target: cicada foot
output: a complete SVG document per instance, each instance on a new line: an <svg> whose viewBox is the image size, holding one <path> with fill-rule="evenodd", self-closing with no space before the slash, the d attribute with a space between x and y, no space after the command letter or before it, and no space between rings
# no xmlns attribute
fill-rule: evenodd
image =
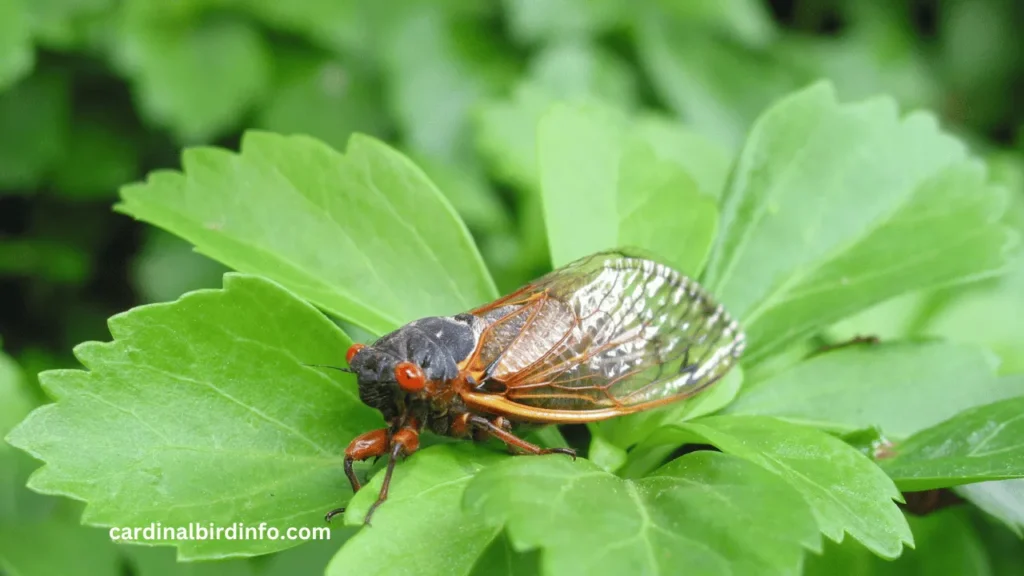
<svg viewBox="0 0 1024 576"><path fill-rule="evenodd" d="M549 449L544 449L538 454L563 454L571 457L574 462L577 457L576 450L569 448L551 448Z"/></svg>
<svg viewBox="0 0 1024 576"><path fill-rule="evenodd" d="M848 340L834 344L826 345L821 347L814 352L814 354L819 354L844 348L863 344L874 345L880 343L880 339L876 336L871 335L865 336L858 335Z"/></svg>

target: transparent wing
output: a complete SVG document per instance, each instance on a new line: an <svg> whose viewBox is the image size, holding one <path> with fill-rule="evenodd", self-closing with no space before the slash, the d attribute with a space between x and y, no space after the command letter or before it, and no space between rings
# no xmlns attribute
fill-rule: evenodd
<svg viewBox="0 0 1024 576"><path fill-rule="evenodd" d="M468 366L475 374L489 379L483 389L491 392L488 399L477 393L466 400L483 408L529 417L529 412L515 407L540 409L548 421L554 412L592 412L596 419L641 410L692 395L724 375L743 351L744 337L736 322L693 281L672 269L652 261L617 253L602 253L578 261L553 272L505 298L472 313L484 319L488 328L482 333L477 351ZM563 420L580 421L585 419L568 415Z"/></svg>

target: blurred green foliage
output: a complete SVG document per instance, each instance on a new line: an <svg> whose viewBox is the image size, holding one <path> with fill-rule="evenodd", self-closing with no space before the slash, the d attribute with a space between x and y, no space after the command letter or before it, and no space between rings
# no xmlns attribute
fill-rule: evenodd
<svg viewBox="0 0 1024 576"><path fill-rule="evenodd" d="M585 104L644 120L638 139L678 149L678 158L642 158L672 182L672 161L682 163L692 177L684 186L715 197L723 190L728 164L757 115L776 99L823 76L835 82L841 102L890 93L905 108L928 108L988 162L990 177L1009 192L1007 223L1024 231L1024 108L1019 104L1024 82L1024 6L1018 0L797 0L765 2L754 0L376 0L0 0L0 335L12 360L0 356L0 437L43 397L30 375L47 368L71 366L70 348L81 341L106 338L105 318L141 303L171 300L191 289L219 286L224 269L176 238L111 211L119 188L155 169L177 167L183 145L222 144L235 149L244 128L313 136L340 150L354 131L391 141L423 168L461 214L502 292L550 268L534 128L542 113L557 100ZM0 448L0 574L33 576L89 567L89 573L177 574L170 554L113 547L99 531L78 526L79 507L22 489L31 461ZM1007 275L963 286L901 297L832 327L829 335L933 336L982 344L997 357L1000 374L1011 379L1024 369L1024 261L1020 255ZM962 510L913 523L919 547L893 564L883 563L855 543L826 546L826 554L809 562L807 572L1001 574L1024 561L1024 545L1003 526L974 511ZM321 571L337 547L309 545L264 559L220 563L210 573L268 574ZM1003 502L1017 502L1016 518L1001 517L1010 526L1024 526L1024 487L1008 483ZM608 234L630 238L639 232L622 223ZM327 240L310 248L330 255L340 249ZM14 535L10 522L31 526ZM584 203L588 190L574 192Z"/></svg>

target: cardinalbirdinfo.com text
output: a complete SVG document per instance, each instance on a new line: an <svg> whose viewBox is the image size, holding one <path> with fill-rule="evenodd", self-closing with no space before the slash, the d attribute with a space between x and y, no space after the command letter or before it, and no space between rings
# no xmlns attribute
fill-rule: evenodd
<svg viewBox="0 0 1024 576"><path fill-rule="evenodd" d="M126 527L110 527L109 532L110 539L115 541L224 540L330 540L331 534L329 527L295 527L279 528L262 523L255 526L248 526L238 521L228 526L218 526L213 523L206 524L194 522L184 526L164 526L158 522L146 526Z"/></svg>

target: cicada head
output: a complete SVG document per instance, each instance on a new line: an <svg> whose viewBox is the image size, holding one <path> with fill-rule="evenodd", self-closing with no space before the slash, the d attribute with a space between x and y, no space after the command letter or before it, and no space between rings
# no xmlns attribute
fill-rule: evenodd
<svg viewBox="0 0 1024 576"><path fill-rule="evenodd" d="M380 411L388 422L401 415L411 401L424 398L439 384L455 379L459 374L458 362L469 356L475 347L476 337L473 328L474 317L466 314L453 317L428 317L410 323L382 337L370 345L355 344L348 350L347 359L350 367L357 375L360 399L366 404Z"/></svg>

